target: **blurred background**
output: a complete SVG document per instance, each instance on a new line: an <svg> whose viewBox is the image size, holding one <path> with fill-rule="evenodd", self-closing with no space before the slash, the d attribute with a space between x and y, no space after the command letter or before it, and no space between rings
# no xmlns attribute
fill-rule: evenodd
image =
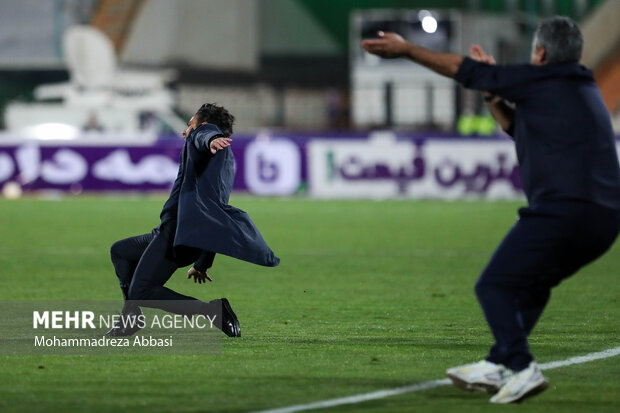
<svg viewBox="0 0 620 413"><path fill-rule="evenodd" d="M359 42L381 30L396 31L409 40L433 49L467 54L471 43L479 43L501 63L528 62L533 32L540 19L558 14L570 16L579 22L586 40L582 63L592 69L618 132L620 125L620 2L615 0L216 0L0 0L0 182L5 197L12 198L25 194L167 191L175 177L184 124L202 103L215 102L228 108L237 118L233 147L237 168L235 190L258 195L373 198L520 198L522 194L514 152L510 141L498 130L478 94L461 88L456 83L403 60L380 60L361 51Z"/></svg>

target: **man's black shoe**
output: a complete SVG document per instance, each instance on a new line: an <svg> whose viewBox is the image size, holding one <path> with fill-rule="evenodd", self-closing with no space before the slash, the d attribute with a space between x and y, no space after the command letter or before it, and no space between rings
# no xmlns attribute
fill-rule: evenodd
<svg viewBox="0 0 620 413"><path fill-rule="evenodd" d="M236 316L231 307L229 301L225 298L220 299L222 306L222 324L221 329L227 336L232 337L241 337L240 326L239 321Z"/></svg>
<svg viewBox="0 0 620 413"><path fill-rule="evenodd" d="M142 310L137 306L127 310L124 309L119 319L113 328L109 330L106 334L107 337L120 337L131 336L144 327L144 316Z"/></svg>

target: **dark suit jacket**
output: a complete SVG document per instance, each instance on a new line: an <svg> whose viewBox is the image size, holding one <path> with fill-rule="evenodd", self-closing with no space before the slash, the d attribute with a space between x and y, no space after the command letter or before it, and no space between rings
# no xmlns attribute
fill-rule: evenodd
<svg viewBox="0 0 620 413"><path fill-rule="evenodd" d="M454 79L466 87L481 90L486 90L516 103L516 108L513 132L524 190L531 205L550 200L577 200L589 202L620 211L620 170L615 140L610 117L591 72L577 63L548 64L537 66L527 64L500 66L491 66L465 57Z"/></svg>
<svg viewBox="0 0 620 413"><path fill-rule="evenodd" d="M266 266L277 266L280 261L269 247L247 213L228 204L230 194L234 179L234 158L230 147L212 154L209 148L210 141L216 137L223 136L218 127L212 124L206 124L200 126L188 135L181 156L181 164L169 199L166 203L162 212L162 222L173 219L176 211L177 224L174 247L191 247L206 251L199 261L203 260L208 253L219 253L253 263Z"/></svg>

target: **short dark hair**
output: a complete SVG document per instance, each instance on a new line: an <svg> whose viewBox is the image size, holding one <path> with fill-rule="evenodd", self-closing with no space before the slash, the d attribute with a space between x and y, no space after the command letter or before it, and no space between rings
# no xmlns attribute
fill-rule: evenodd
<svg viewBox="0 0 620 413"><path fill-rule="evenodd" d="M583 38L580 30L576 22L567 17L559 16L555 16L540 23L535 34L535 47L544 47L545 51L545 62L550 64L559 63L578 62L581 57L583 45Z"/></svg>
<svg viewBox="0 0 620 413"><path fill-rule="evenodd" d="M195 115L196 116L198 125L205 122L218 126L219 128L225 136L231 136L233 132L233 124L235 119L233 115L229 113L227 109L214 103L204 103L198 110Z"/></svg>

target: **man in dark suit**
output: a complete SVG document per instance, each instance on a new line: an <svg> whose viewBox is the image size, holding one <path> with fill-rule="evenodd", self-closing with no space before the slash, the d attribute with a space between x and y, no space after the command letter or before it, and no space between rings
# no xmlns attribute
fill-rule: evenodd
<svg viewBox="0 0 620 413"><path fill-rule="evenodd" d="M169 197L160 214L161 224L150 233L117 241L111 248L111 257L125 301L122 318L106 335L111 336L129 336L140 330L135 322L129 322L142 314L140 306L158 308L174 313L188 316L197 315L217 315L214 324L230 337L239 337L241 333L238 319L226 298L205 302L178 293L164 286L167 281L178 268L194 263L193 267L188 271L188 277L199 283L211 280L206 271L210 268L216 252L264 266L278 266L279 260L268 246L250 218L246 213L228 204L234 178L234 161L230 145L234 118L225 108L212 104L204 104L189 121L187 129L182 133L185 141L180 158L179 170Z"/></svg>
<svg viewBox="0 0 620 413"><path fill-rule="evenodd" d="M479 362L448 369L447 374L456 385L467 390L480 390L498 393L489 400L494 403L516 402L547 389L548 383L529 350L527 339L549 300L551 288L603 254L614 243L620 228L620 170L610 118L591 72L579 64L583 41L578 25L568 18L556 17L542 22L537 29L532 46L531 64L499 66L478 47L472 48L472 59L456 54L435 52L407 42L395 33L380 34L378 39L366 40L361 44L367 51L386 58L406 57L441 74L455 79L466 87L486 92L486 100L496 120L514 139L520 166L520 174L529 206L518 211L520 218L497 249L477 282L475 291L495 340L487 358Z"/></svg>

